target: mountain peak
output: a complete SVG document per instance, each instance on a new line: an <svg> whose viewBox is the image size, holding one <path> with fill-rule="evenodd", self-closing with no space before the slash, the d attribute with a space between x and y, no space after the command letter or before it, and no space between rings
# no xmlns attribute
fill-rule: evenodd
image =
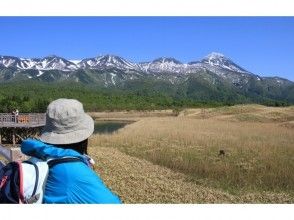
<svg viewBox="0 0 294 220"><path fill-rule="evenodd" d="M201 60L201 63L208 65L212 67L217 67L225 69L242 73L244 72L248 73L248 71L247 71L233 62L232 60L224 56L223 54L215 52L211 52L213 53L208 54L205 58Z"/></svg>
<svg viewBox="0 0 294 220"><path fill-rule="evenodd" d="M101 59L102 58L107 59L116 58L120 58L116 55L108 54L102 54L104 55L100 55L96 58L100 58Z"/></svg>
<svg viewBox="0 0 294 220"><path fill-rule="evenodd" d="M185 65L181 63L181 62L173 58L169 57L161 57L149 62L141 63L141 66L145 72L148 72L160 74L160 73L165 72L178 74L184 71Z"/></svg>
<svg viewBox="0 0 294 220"><path fill-rule="evenodd" d="M0 55L0 58L3 59L20 59L18 57L6 55Z"/></svg>
<svg viewBox="0 0 294 220"><path fill-rule="evenodd" d="M78 65L79 67L84 68L98 69L111 68L116 68L124 70L137 68L136 67L136 64L132 63L128 61L123 58L116 55L107 54L105 55L101 55L95 58L91 58L83 59Z"/></svg>
<svg viewBox="0 0 294 220"><path fill-rule="evenodd" d="M171 63L178 64L182 64L182 63L174 58L170 57L162 57L158 58L152 61L152 63Z"/></svg>
<svg viewBox="0 0 294 220"><path fill-rule="evenodd" d="M46 56L45 55L44 59L49 58L62 58L58 56L53 54L51 54Z"/></svg>
<svg viewBox="0 0 294 220"><path fill-rule="evenodd" d="M129 63L128 61L123 58L119 56L110 54L105 54L107 55L103 55L99 57L97 57L97 60L104 63L110 63L115 64L120 63L122 64Z"/></svg>
<svg viewBox="0 0 294 220"><path fill-rule="evenodd" d="M105 57L110 58L108 57L113 58L121 58L117 55L111 54L106 54L99 56L101 57Z"/></svg>
<svg viewBox="0 0 294 220"><path fill-rule="evenodd" d="M217 52L213 52L209 54L204 58L210 59L214 59L225 58L225 55L222 54Z"/></svg>

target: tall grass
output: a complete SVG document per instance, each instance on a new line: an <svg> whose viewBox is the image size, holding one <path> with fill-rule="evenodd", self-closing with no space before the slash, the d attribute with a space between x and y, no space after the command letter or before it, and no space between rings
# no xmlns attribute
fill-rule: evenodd
<svg viewBox="0 0 294 220"><path fill-rule="evenodd" d="M219 187L231 192L236 193L244 191L265 191L294 192L294 130L279 125L275 123L237 122L218 120L213 118L205 119L200 119L185 117L153 117L149 118L145 118L135 123L128 125L117 133L112 135L97 135L92 138L91 145L97 147L101 146L116 148L123 152L133 156L146 159L154 163L188 175L191 181L201 182L203 184L215 187ZM225 156L218 156L219 150L225 150Z"/></svg>

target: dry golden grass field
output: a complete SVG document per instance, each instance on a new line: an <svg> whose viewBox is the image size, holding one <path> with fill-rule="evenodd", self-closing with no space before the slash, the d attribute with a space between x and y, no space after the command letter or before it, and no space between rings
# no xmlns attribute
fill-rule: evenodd
<svg viewBox="0 0 294 220"><path fill-rule="evenodd" d="M136 121L112 134L97 134L91 137L89 153L96 160L96 170L103 179L106 185L119 195L124 203L294 203L294 107L280 108L273 108L256 105L239 105L239 106L204 109L186 109L176 115L171 111L146 112L90 113L98 120L112 119Z"/></svg>

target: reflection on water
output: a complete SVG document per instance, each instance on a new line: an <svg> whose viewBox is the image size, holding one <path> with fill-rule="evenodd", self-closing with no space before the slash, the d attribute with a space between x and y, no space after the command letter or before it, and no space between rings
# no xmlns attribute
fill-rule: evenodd
<svg viewBox="0 0 294 220"><path fill-rule="evenodd" d="M100 122L95 122L94 134L110 134L125 126L131 122L127 122L109 121L102 121Z"/></svg>

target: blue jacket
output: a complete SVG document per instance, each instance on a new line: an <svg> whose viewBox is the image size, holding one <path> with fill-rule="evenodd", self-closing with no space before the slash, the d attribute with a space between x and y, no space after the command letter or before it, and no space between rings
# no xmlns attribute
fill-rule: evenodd
<svg viewBox="0 0 294 220"><path fill-rule="evenodd" d="M60 158L69 156L82 158L85 162L74 162L62 163L50 168L43 199L43 203L69 203L106 204L121 203L120 199L107 188L99 177L87 164L87 158L74 150L58 148L48 144L43 143L43 142L31 139L27 139L21 143L21 150L24 154L44 160L51 158Z"/></svg>

